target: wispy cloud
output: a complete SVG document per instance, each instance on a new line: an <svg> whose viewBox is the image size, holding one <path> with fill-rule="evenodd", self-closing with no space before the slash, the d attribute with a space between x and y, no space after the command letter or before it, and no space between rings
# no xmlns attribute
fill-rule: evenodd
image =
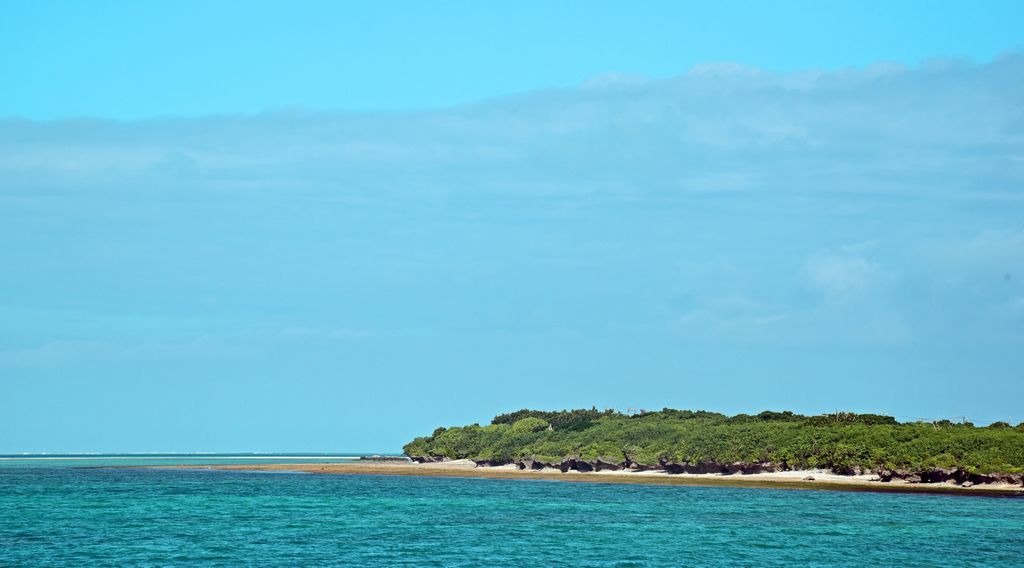
<svg viewBox="0 0 1024 568"><path fill-rule="evenodd" d="M289 110L250 116L155 120L133 123L85 120L44 122L0 121L0 176L8 183L17 180L21 186L78 185L184 184L196 189L271 187L281 189L341 184L332 191L378 191L395 183L418 184L420 191L485 192L519 184L557 194L576 194L583 185L592 193L621 187L636 195L709 190L795 192L863 192L916 195L949 192L964 194L1013 190L1024 178L1020 75L1024 74L1024 55L1007 55L989 64L937 63L914 70L891 65L831 72L775 74L735 65L702 66L672 80L648 81L605 77L573 89L528 94L437 111L405 113L344 113Z"/></svg>
<svg viewBox="0 0 1024 568"><path fill-rule="evenodd" d="M871 243L864 243L857 245L840 247L816 253L809 258L804 268L808 282L829 299L842 301L867 292L880 276L882 271L881 267L867 258L866 249L870 248Z"/></svg>

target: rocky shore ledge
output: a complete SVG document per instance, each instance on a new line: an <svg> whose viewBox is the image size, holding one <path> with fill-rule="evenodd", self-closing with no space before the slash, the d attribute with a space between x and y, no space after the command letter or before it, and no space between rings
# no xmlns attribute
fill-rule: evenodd
<svg viewBox="0 0 1024 568"><path fill-rule="evenodd" d="M629 460L617 461L599 458L592 460L576 458L567 458L558 462L528 459L512 460L473 460L478 467L501 467L514 466L519 470L558 470L562 472L641 471L651 471L669 474L707 474L733 475L760 474L793 471L786 464L764 463L678 463L662 460L655 464L639 464ZM877 482L886 483L895 481L913 484L951 483L965 487L993 484L1024 486L1024 474L1014 473L974 473L961 469L890 470L886 469L870 470L854 468L846 470L831 470L834 474L851 476L877 475ZM451 459L443 456L410 456L411 460L418 463L443 463Z"/></svg>
<svg viewBox="0 0 1024 568"><path fill-rule="evenodd" d="M407 463L411 461L407 456L383 455L375 454L373 455L367 455L359 456L359 460L364 462L387 463Z"/></svg>

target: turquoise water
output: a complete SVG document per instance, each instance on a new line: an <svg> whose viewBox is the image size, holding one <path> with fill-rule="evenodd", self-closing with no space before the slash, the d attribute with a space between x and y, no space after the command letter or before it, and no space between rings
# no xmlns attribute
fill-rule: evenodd
<svg viewBox="0 0 1024 568"><path fill-rule="evenodd" d="M268 454L240 453L238 454L72 454L18 455L6 454L0 455L0 469L25 468L64 468L142 466L195 465L290 463L312 462L321 463L342 463L356 461L361 454Z"/></svg>
<svg viewBox="0 0 1024 568"><path fill-rule="evenodd" d="M504 480L353 476L187 470L80 469L76 460L52 460L49 465L9 459L0 463L0 566L247 565L424 566L712 566L735 565L780 566L1024 566L1024 499L723 488L671 487Z"/></svg>

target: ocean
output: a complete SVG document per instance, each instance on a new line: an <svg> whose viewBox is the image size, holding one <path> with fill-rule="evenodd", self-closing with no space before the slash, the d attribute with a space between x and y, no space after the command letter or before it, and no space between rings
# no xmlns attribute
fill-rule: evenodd
<svg viewBox="0 0 1024 568"><path fill-rule="evenodd" d="M304 459L347 461L351 456L61 456L0 458L0 566L550 566L555 565L625 567L654 566L1024 566L1024 498L569 483L554 481L355 476L201 470L119 469L119 465L195 463L283 462Z"/></svg>

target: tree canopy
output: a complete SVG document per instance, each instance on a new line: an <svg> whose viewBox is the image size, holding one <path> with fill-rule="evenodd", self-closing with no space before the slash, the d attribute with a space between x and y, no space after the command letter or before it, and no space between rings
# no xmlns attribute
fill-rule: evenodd
<svg viewBox="0 0 1024 568"><path fill-rule="evenodd" d="M836 471L894 469L960 468L972 472L1021 473L1024 469L1024 423L1014 427L1002 421L985 427L947 421L901 423L889 416L844 412L815 416L768 411L753 415L743 414L728 416L713 412L668 409L630 414L593 408L556 411L522 410L496 416L489 425L439 428L430 436L417 438L403 448L408 456L510 462L526 459L554 462L570 459L596 460L654 465L665 462L694 464L769 463L791 469L828 468Z"/></svg>

